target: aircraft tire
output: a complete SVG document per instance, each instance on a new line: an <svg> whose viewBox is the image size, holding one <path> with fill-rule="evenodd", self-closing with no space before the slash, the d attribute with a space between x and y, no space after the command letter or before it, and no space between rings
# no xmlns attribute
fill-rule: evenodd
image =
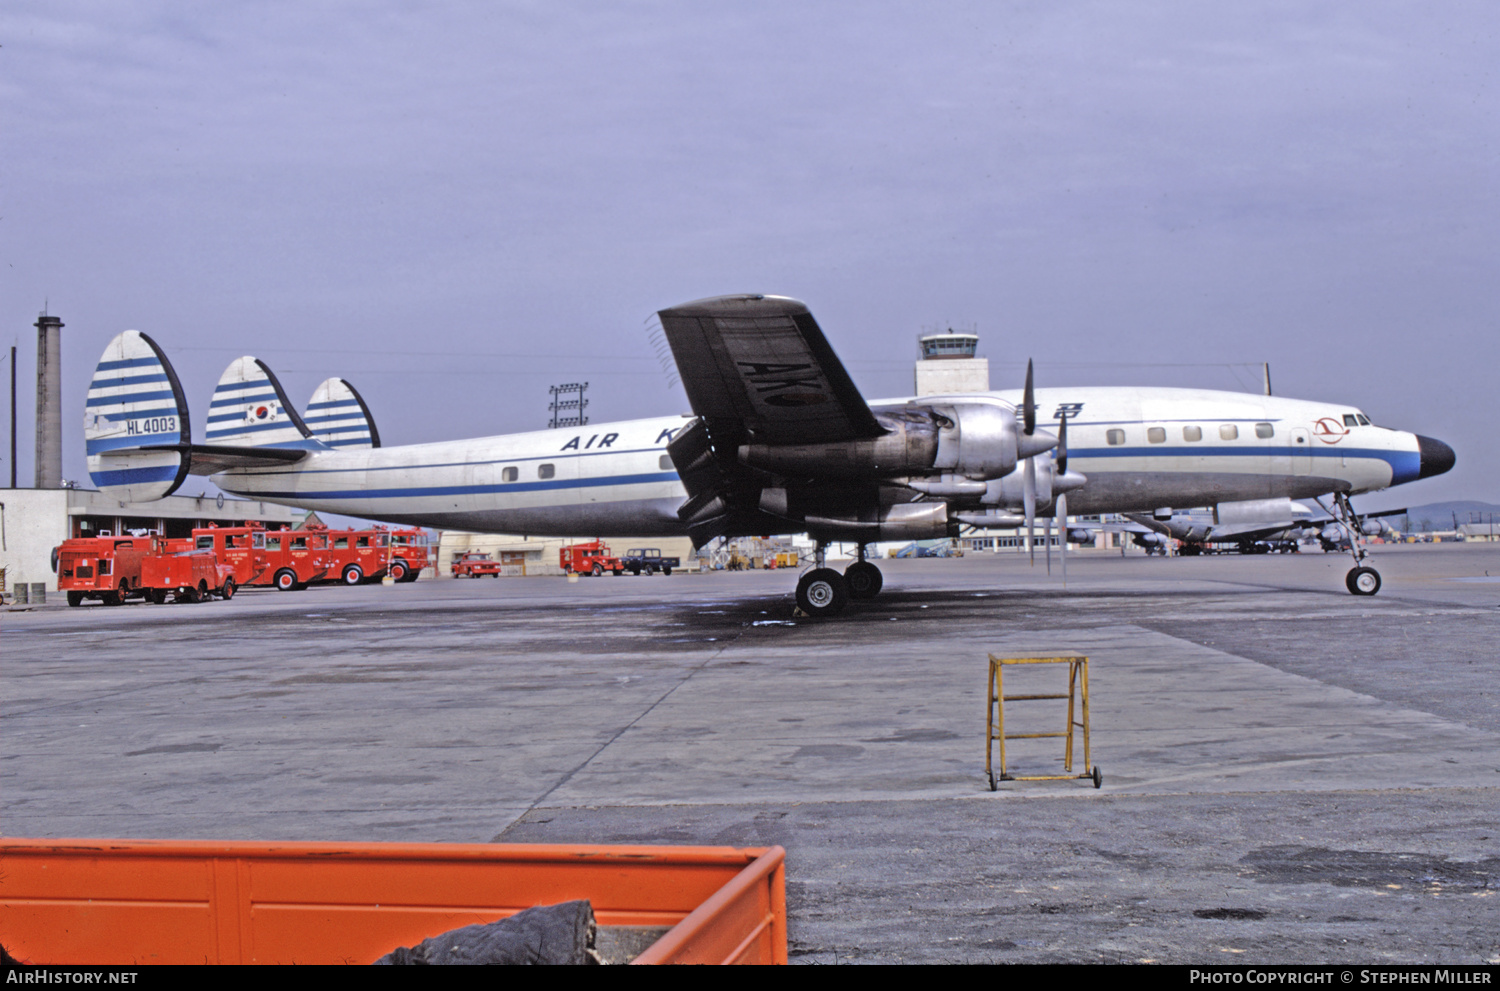
<svg viewBox="0 0 1500 991"><path fill-rule="evenodd" d="M848 586L850 597L857 600L866 600L876 598L883 586L883 574L877 566L867 561L858 561L849 565L844 572L844 577Z"/></svg>
<svg viewBox="0 0 1500 991"><path fill-rule="evenodd" d="M298 584L295 572L290 569L282 569L275 574L273 582L275 587L278 591L287 592L296 590Z"/></svg>
<svg viewBox="0 0 1500 991"><path fill-rule="evenodd" d="M1351 594L1363 596L1373 596L1380 590L1382 582L1379 573L1373 568L1360 566L1353 569L1346 575L1346 585Z"/></svg>
<svg viewBox="0 0 1500 991"><path fill-rule="evenodd" d="M355 586L360 584L364 581L364 576L361 568L357 565L351 564L346 567L342 574L342 580L345 585L350 586ZM278 586L281 578L278 574Z"/></svg>
<svg viewBox="0 0 1500 991"><path fill-rule="evenodd" d="M798 607L810 617L823 618L835 616L846 606L849 596L848 584L842 575L830 568L816 568L803 575L797 584L796 597Z"/></svg>

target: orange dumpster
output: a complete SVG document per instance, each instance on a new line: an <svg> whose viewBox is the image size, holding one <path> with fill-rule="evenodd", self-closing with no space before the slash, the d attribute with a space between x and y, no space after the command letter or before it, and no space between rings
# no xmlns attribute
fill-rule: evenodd
<svg viewBox="0 0 1500 991"><path fill-rule="evenodd" d="M494 921L536 905L588 898L600 927L669 927L634 963L787 963L784 850L706 847L296 842L292 843L78 839L56 840L0 838L0 941L15 958L31 964L368 964L392 950L462 926Z"/></svg>

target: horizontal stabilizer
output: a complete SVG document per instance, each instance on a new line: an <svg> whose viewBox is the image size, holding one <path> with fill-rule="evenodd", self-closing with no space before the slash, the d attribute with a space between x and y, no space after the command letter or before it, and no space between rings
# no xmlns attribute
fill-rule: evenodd
<svg viewBox="0 0 1500 991"><path fill-rule="evenodd" d="M309 449L322 449L323 445L316 441L290 402L277 378L263 362L251 356L242 356L229 365L216 387L206 422L205 441L212 446Z"/></svg>
<svg viewBox="0 0 1500 991"><path fill-rule="evenodd" d="M191 441L187 401L175 372L160 348L146 335L132 329L115 336L105 349L88 389L84 428L89 475L93 484L116 499L133 502L159 499L174 492L188 475L188 458L183 450Z"/></svg>
<svg viewBox="0 0 1500 991"><path fill-rule="evenodd" d="M317 387L307 407L304 419L314 438L332 449L380 448L380 438L368 408L359 394L350 383L341 378L334 377L326 380Z"/></svg>

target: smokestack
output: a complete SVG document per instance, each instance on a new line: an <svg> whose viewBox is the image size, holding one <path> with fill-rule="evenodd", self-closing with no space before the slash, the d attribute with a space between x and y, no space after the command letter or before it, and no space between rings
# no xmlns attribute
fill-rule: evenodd
<svg viewBox="0 0 1500 991"><path fill-rule="evenodd" d="M55 489L62 487L62 445L60 332L64 325L59 318L43 313L35 325L38 332L35 488Z"/></svg>

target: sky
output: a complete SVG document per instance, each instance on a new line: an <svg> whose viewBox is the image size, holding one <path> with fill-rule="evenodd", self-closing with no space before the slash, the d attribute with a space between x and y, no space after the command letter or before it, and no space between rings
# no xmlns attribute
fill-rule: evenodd
<svg viewBox="0 0 1500 991"><path fill-rule="evenodd" d="M369 403L386 446L545 428L550 384L586 380L593 422L686 412L686 397L649 338L655 310L706 296L759 291L804 299L867 398L909 394L918 333L951 326L979 332L995 388L1019 386L1029 357L1043 385L1149 384L1260 391L1260 363L1269 362L1276 394L1356 405L1381 424L1443 439L1458 453L1451 473L1367 498L1371 509L1452 499L1500 500L1497 448L1500 302L1500 7L1488 2L1003 2L966 3L458 2L129 3L9 0L0 14L0 346L18 345L20 484L33 478L35 319L44 308L64 320L64 476L86 482L80 417L88 379L108 339L130 327L152 335L178 369L198 432L219 373L242 353L264 359L300 406L326 376L349 378Z"/></svg>

